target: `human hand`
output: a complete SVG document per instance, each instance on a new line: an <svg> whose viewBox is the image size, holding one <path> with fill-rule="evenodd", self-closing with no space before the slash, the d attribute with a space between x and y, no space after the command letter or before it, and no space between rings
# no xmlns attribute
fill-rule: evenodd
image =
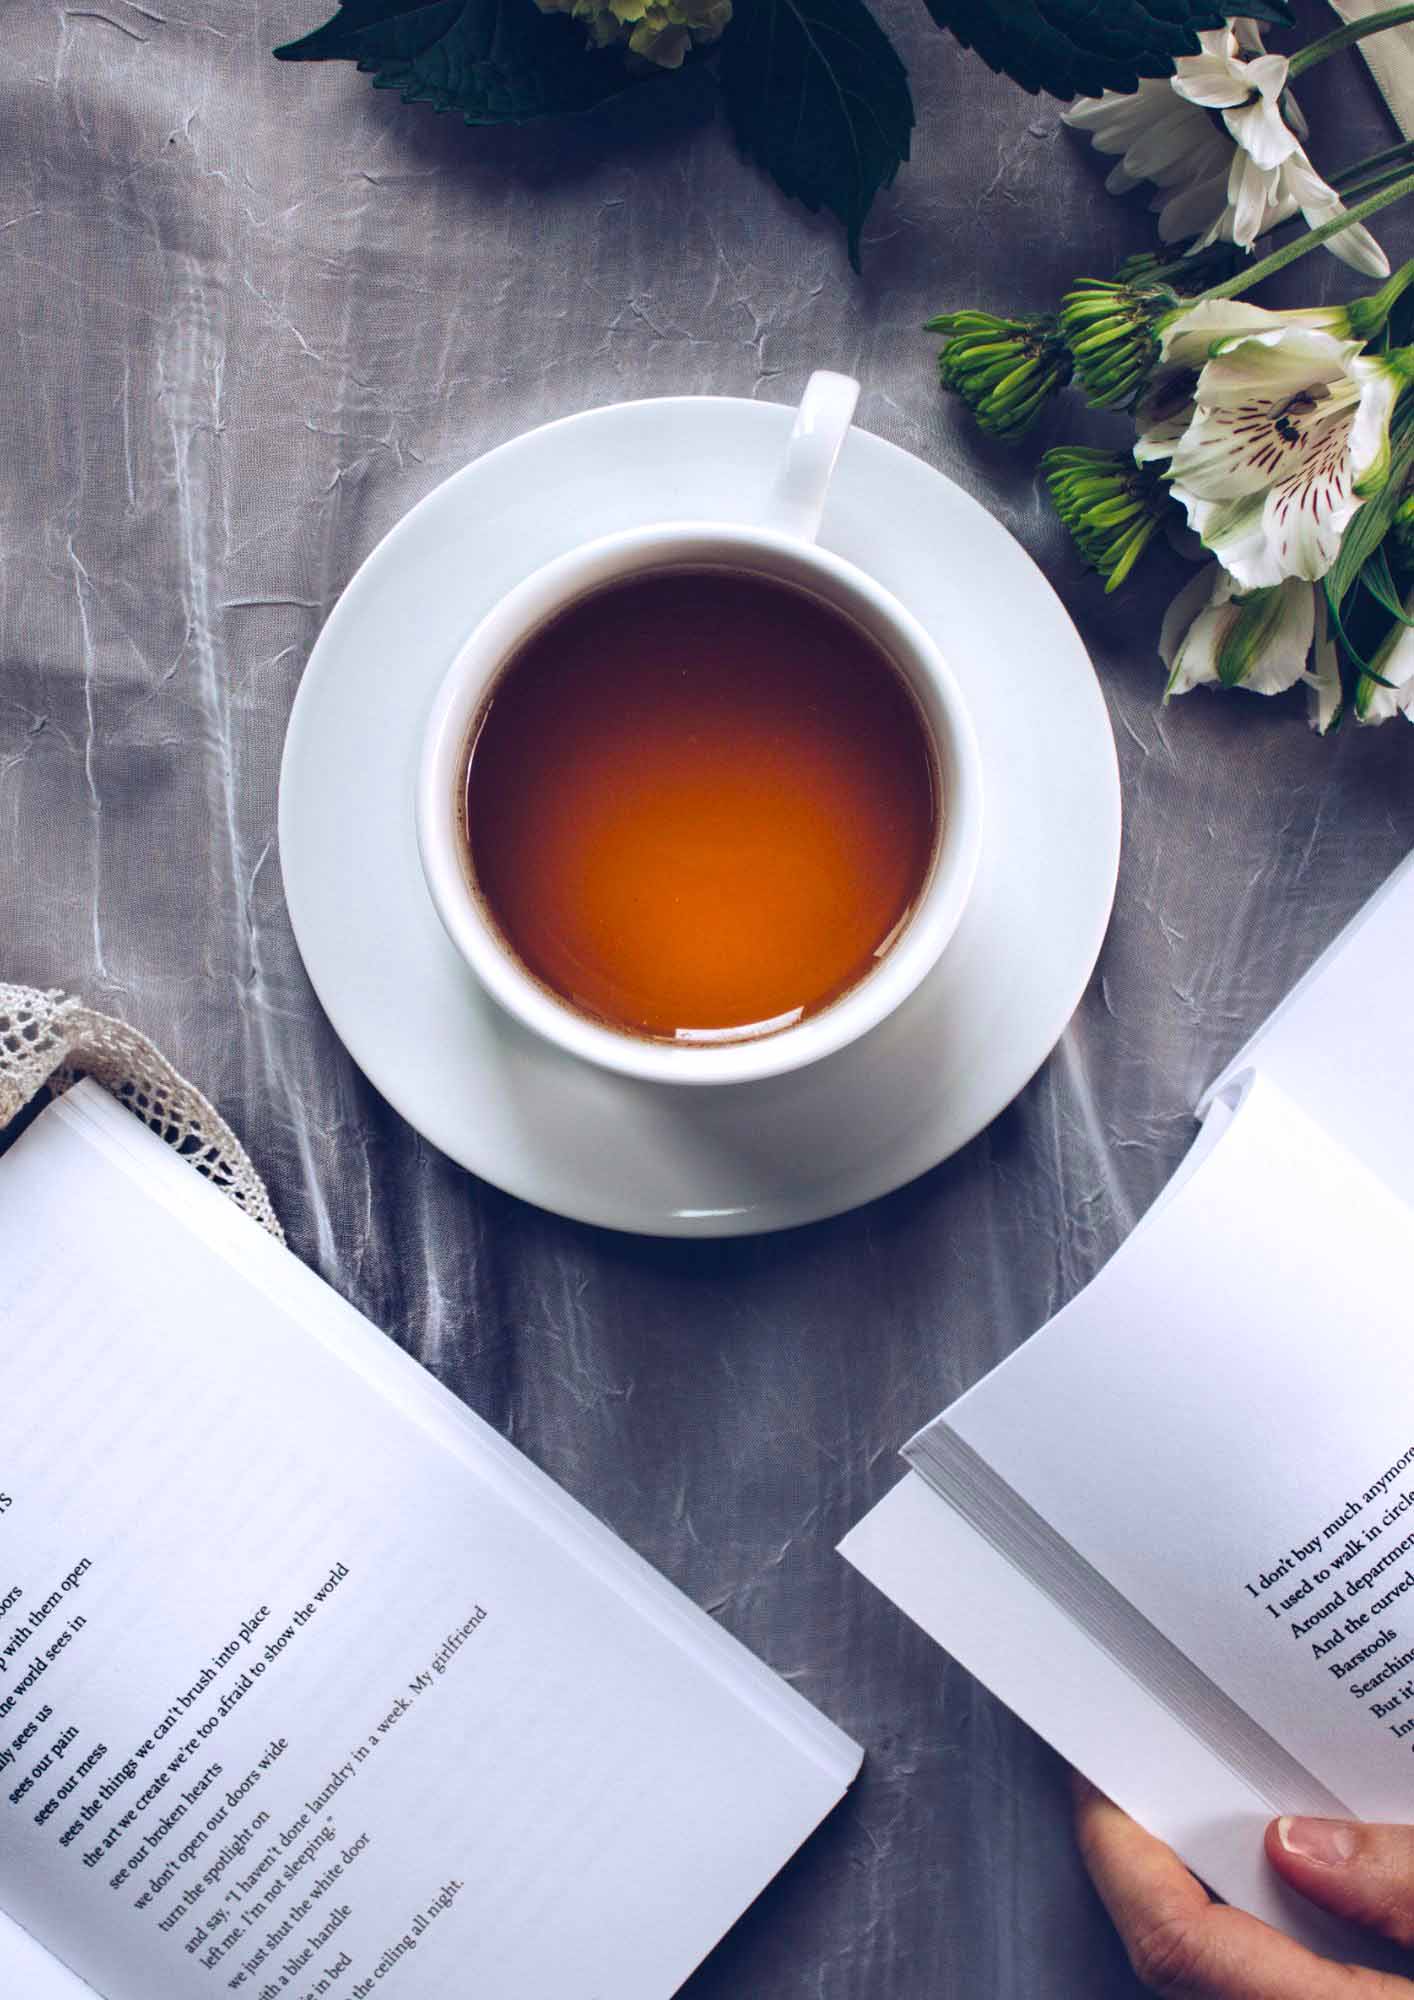
<svg viewBox="0 0 1414 2000"><path fill-rule="evenodd" d="M1144 1984L1168 2000L1414 2000L1414 1980L1324 1960L1247 1913L1216 1904L1177 1857L1077 1774L1075 1781L1076 1827L1082 1858ZM1403 1948L1414 1950L1414 1828L1305 1819L1282 1819L1267 1826L1267 1858L1285 1881L1322 1908L1372 1929Z"/></svg>

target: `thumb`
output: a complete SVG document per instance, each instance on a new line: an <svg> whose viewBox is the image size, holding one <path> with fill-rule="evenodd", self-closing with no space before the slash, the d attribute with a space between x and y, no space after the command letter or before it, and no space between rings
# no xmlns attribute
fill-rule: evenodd
<svg viewBox="0 0 1414 2000"><path fill-rule="evenodd" d="M1404 1948L1414 1948L1414 1827L1301 1817L1276 1819L1266 1830L1266 1853L1277 1872L1298 1891L1332 1913L1372 1929Z"/></svg>

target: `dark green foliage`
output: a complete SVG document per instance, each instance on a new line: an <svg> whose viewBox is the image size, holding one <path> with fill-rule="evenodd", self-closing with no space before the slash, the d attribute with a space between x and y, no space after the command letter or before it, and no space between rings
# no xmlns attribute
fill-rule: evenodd
<svg viewBox="0 0 1414 2000"><path fill-rule="evenodd" d="M861 229L877 191L890 185L909 153L914 111L905 68L865 0L739 0L718 48L701 53L717 70L730 121L741 149L810 210L828 209L842 220L857 269ZM274 52L283 61L351 60L380 87L478 124L517 123L587 110L665 73L628 61L623 47L591 48L582 25L561 14L543 14L532 0L342 0L332 20ZM1208 0L925 0L934 19L1023 87L1064 96L1133 89L1140 77L1166 73L1175 56L1195 50L1198 30L1220 26L1225 16ZM1244 0L1245 11L1269 22L1289 22L1286 0Z"/></svg>
<svg viewBox="0 0 1414 2000"><path fill-rule="evenodd" d="M1228 11L1209 0L924 0L933 19L999 71L1033 92L1045 91L1060 98L1098 94L1107 88L1122 92L1134 91L1140 78L1167 74L1175 57L1195 51L1198 32L1223 26ZM1241 10L1269 23L1289 25L1292 17L1284 0L1260 0Z"/></svg>
<svg viewBox="0 0 1414 2000"><path fill-rule="evenodd" d="M373 76L375 87L398 90L406 101L427 102L439 111L456 111L472 124L518 123L585 110L634 86L620 49L590 50L582 27L563 15L543 15L531 0L435 0L435 4L414 4L412 0L343 0L339 13L322 27L274 52L283 61L349 60Z"/></svg>
<svg viewBox="0 0 1414 2000"><path fill-rule="evenodd" d="M742 150L771 173L781 187L814 211L825 206L846 225L851 261L858 267L859 233L877 190L890 185L908 153L915 115L904 65L862 0L739 0L722 45L720 77L730 120Z"/></svg>

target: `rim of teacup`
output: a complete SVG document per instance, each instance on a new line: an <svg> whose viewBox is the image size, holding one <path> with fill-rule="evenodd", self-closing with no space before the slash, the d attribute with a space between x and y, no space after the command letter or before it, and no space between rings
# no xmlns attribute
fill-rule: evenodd
<svg viewBox="0 0 1414 2000"><path fill-rule="evenodd" d="M798 1069L839 1051L878 1025L912 993L936 963L962 916L981 855L983 807L980 755L964 699L939 649L918 620L886 589L853 564L813 543L765 527L682 521L604 535L553 559L499 599L459 648L434 698L424 733L415 800L418 849L429 895L450 939L488 994L528 1030L583 1061L636 1079L690 1085L748 1083ZM836 1000L798 1023L752 1038L709 1043L638 1036L583 1014L533 976L506 942L476 888L461 798L467 759L482 710L499 674L532 635L571 604L602 587L651 570L713 567L756 573L800 587L863 628L885 651L910 686L928 727L942 796L939 833L926 882L899 934L884 948L875 967Z"/></svg>

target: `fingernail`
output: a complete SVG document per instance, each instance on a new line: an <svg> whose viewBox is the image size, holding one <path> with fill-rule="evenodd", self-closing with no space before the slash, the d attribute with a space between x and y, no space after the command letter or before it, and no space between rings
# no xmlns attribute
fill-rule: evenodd
<svg viewBox="0 0 1414 2000"><path fill-rule="evenodd" d="M1278 1838L1285 1851L1298 1857L1321 1865L1339 1867L1347 1864L1355 1857L1358 1842L1355 1831L1348 1823L1324 1818L1284 1817L1277 1821Z"/></svg>

